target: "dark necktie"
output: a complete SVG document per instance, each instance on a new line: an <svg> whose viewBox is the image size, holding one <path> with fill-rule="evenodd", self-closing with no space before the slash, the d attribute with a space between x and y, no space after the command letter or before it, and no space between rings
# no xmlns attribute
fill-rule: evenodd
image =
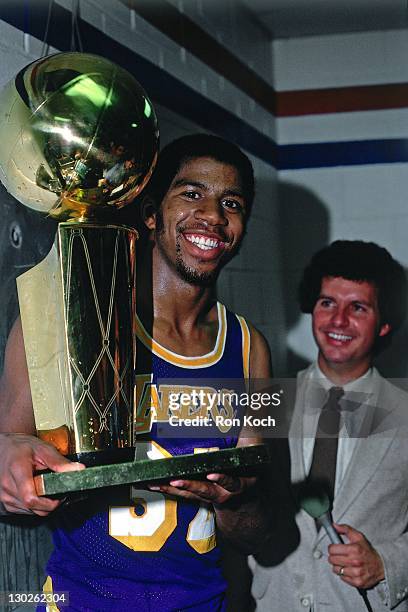
<svg viewBox="0 0 408 612"><path fill-rule="evenodd" d="M329 391L328 399L321 411L318 422L311 466L308 478L308 482L314 486L321 486L328 495L332 506L334 495L338 441L340 417L340 406L339 401L344 394L344 390L340 387L332 387Z"/></svg>

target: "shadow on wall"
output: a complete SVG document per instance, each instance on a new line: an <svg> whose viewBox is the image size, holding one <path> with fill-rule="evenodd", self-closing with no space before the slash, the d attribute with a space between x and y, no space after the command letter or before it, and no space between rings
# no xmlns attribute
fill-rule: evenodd
<svg viewBox="0 0 408 612"><path fill-rule="evenodd" d="M393 335L391 343L375 358L374 363L384 377L389 378L408 378L408 353L407 349L408 343L408 312L407 314L403 326ZM408 272L405 267L405 273L408 278ZM392 256L392 250L390 249L391 254Z"/></svg>
<svg viewBox="0 0 408 612"><path fill-rule="evenodd" d="M284 275L282 279L282 291L284 306L286 330L286 336L294 329L301 316L297 298L297 290L304 267L308 264L313 254L328 244L330 232L330 221L327 207L313 192L306 188L289 182L281 181L278 184L278 214L280 229L279 234L281 258ZM308 366L309 362L292 348L287 345L287 369L286 376L293 376L300 370Z"/></svg>
<svg viewBox="0 0 408 612"><path fill-rule="evenodd" d="M0 228L0 373L3 368L4 349L10 329L18 313L16 286L15 278L38 263L44 258L50 249L54 238L56 227L56 222L38 213L23 206L7 192L0 182L0 208L2 221Z"/></svg>

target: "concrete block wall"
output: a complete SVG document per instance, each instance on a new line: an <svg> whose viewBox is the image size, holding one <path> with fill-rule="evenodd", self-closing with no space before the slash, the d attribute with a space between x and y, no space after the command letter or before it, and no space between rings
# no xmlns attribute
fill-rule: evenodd
<svg viewBox="0 0 408 612"><path fill-rule="evenodd" d="M296 258L286 258L283 264L292 284L287 288L292 302L299 273L314 250L335 239L359 239L376 242L388 249L404 266L408 265L407 235L408 231L408 210L406 194L408 185L408 165L405 157L389 156L386 163L378 163L384 150L389 152L398 140L408 137L408 114L404 100L403 88L408 79L408 66L405 60L408 50L407 30L358 33L333 36L278 40L273 43L274 72L278 99L294 100L294 108L287 114L283 100L276 126L279 150L289 146L297 161L292 168L279 171L280 207L294 205L291 193L296 194L309 206L310 214L302 231L315 237ZM309 317L292 316L287 344L292 352L307 360L315 356L315 347L311 336ZM405 376L408 372L406 349L406 330L396 340L393 351L383 359L386 374L393 376ZM379 104L364 107L359 100L361 88L376 86L369 91ZM329 110L325 109L324 95L326 89L333 89L337 100ZM325 152L329 155L332 144L337 158L331 166L325 167ZM292 234L290 243L296 251L298 247L296 234ZM310 112L304 112L303 103L310 103L311 96ZM317 163L309 163L312 157Z"/></svg>
<svg viewBox="0 0 408 612"><path fill-rule="evenodd" d="M215 37L218 41L269 83L273 77L273 65L271 59L270 41L268 36L254 16L246 7L235 0L223 0L219 2L215 0L169 0L172 4L198 24L211 35Z"/></svg>

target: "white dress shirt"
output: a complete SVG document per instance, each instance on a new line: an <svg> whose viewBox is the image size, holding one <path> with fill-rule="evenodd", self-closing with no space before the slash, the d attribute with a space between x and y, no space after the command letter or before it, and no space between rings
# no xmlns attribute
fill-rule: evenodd
<svg viewBox="0 0 408 612"><path fill-rule="evenodd" d="M354 451L357 439L351 435L351 428L346 425L353 420L352 415L355 409L357 415L361 411L361 407L375 402L374 394L372 390L372 369L370 368L364 375L342 386L344 394L339 402L342 409L340 424L336 469L335 488L335 495L341 483ZM318 422L321 410L326 402L329 388L335 386L323 373L316 362L310 372L310 384L307 388L305 402L306 408L303 419L303 456L306 475L310 471ZM350 415L350 419L346 418L343 408Z"/></svg>

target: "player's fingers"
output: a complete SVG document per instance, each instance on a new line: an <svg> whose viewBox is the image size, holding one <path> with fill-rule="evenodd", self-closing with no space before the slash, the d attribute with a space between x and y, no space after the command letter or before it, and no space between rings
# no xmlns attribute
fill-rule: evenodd
<svg viewBox="0 0 408 612"><path fill-rule="evenodd" d="M58 500L52 500L48 498L38 496L35 487L32 472L25 466L19 466L11 475L10 485L8 492L11 504L23 510L37 514L42 516L51 512L57 508L60 503Z"/></svg>
<svg viewBox="0 0 408 612"><path fill-rule="evenodd" d="M54 468L56 472L61 472L76 471L86 469L86 467L83 463L67 461L67 463L63 463L55 466L55 468Z"/></svg>
<svg viewBox="0 0 408 612"><path fill-rule="evenodd" d="M176 489L182 491L191 493L197 496L210 501L217 498L218 494L217 488L214 484L204 481L175 480L169 482L169 484Z"/></svg>
<svg viewBox="0 0 408 612"><path fill-rule="evenodd" d="M157 491L169 495L176 497L181 497L185 499L203 500L203 497L196 494L188 490L184 490L180 488L169 485L154 485L147 487L152 491Z"/></svg>
<svg viewBox="0 0 408 612"><path fill-rule="evenodd" d="M41 499L34 496L32 497L27 497L23 499L10 495L4 497L3 506L9 512L21 514L28 514L30 515L35 514L39 516L45 516L57 508L61 502L57 500L53 500L45 498Z"/></svg>
<svg viewBox="0 0 408 612"><path fill-rule="evenodd" d="M226 490L232 493L238 493L242 491L242 481L240 477L222 474L217 474L215 473L207 475L207 479L212 482L217 484L222 487Z"/></svg>
<svg viewBox="0 0 408 612"><path fill-rule="evenodd" d="M61 454L52 446L48 444L43 444L36 447L34 456L35 464L35 468L38 469L47 468L57 472L70 471L86 468L83 464L78 462L72 462Z"/></svg>
<svg viewBox="0 0 408 612"><path fill-rule="evenodd" d="M163 493L165 493L188 499L194 499L210 503L222 503L228 496L229 498L231 494L220 487L217 484L204 481L175 480L166 485L152 486L148 487L152 490L157 490Z"/></svg>

